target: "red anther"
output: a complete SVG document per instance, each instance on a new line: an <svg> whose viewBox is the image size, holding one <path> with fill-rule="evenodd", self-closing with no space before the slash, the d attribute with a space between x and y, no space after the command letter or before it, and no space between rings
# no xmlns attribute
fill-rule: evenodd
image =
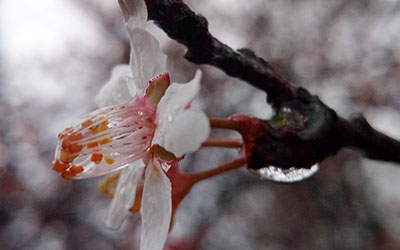
<svg viewBox="0 0 400 250"><path fill-rule="evenodd" d="M60 173L64 171L69 168L69 165L65 163L61 163L57 160L54 164L52 169L55 171Z"/></svg>
<svg viewBox="0 0 400 250"><path fill-rule="evenodd" d="M62 143L62 148L65 149L69 148L72 141L76 141L82 139L83 137L84 136L80 133L74 133L70 135L63 134L61 138L65 138L64 139Z"/></svg>
<svg viewBox="0 0 400 250"><path fill-rule="evenodd" d="M64 136L63 135L64 139L62 142L62 147L63 149L67 149L69 146L71 142L71 139L65 135Z"/></svg>
<svg viewBox="0 0 400 250"><path fill-rule="evenodd" d="M94 123L93 121L89 119L90 120L86 120L86 121L82 123L82 127L86 128L90 126Z"/></svg>
<svg viewBox="0 0 400 250"><path fill-rule="evenodd" d="M61 173L61 177L65 179L72 179L75 175L74 173L68 170L66 170Z"/></svg>
<svg viewBox="0 0 400 250"><path fill-rule="evenodd" d="M63 133L62 131L59 135L58 133L58 138L61 139L65 138L69 136L68 134L72 132L73 130L73 128L71 127L69 127L65 129L64 128Z"/></svg>
<svg viewBox="0 0 400 250"><path fill-rule="evenodd" d="M83 146L82 145L74 144L70 144L68 147L67 151L72 154L78 153L82 150Z"/></svg>
<svg viewBox="0 0 400 250"><path fill-rule="evenodd" d="M83 167L81 166L72 166L70 169L71 172L75 175L84 171Z"/></svg>
<svg viewBox="0 0 400 250"><path fill-rule="evenodd" d="M95 163L95 164L99 164L101 162L103 155L101 154L93 154L91 157L91 161Z"/></svg>
<svg viewBox="0 0 400 250"><path fill-rule="evenodd" d="M69 136L69 137L71 141L76 141L82 139L83 137L82 133L74 133Z"/></svg>
<svg viewBox="0 0 400 250"><path fill-rule="evenodd" d="M92 142L94 143L90 143L86 144L86 147L89 148L93 148L98 146L98 142Z"/></svg>

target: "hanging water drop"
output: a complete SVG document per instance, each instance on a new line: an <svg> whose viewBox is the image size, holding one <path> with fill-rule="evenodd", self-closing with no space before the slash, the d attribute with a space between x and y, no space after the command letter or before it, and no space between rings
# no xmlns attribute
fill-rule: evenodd
<svg viewBox="0 0 400 250"><path fill-rule="evenodd" d="M317 164L312 165L309 169L305 168L300 168L292 167L288 169L283 169L278 167L270 166L253 171L255 173L261 177L261 179L275 182L286 183L300 182L310 177L315 174L319 169L319 165Z"/></svg>

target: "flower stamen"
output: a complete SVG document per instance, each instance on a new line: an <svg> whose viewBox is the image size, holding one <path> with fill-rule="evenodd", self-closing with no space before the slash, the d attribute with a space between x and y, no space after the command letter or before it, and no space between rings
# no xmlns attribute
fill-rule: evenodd
<svg viewBox="0 0 400 250"><path fill-rule="evenodd" d="M152 139L157 125L155 123L155 109L149 101L142 97L136 97L130 103L112 107L107 107L91 113L75 125L66 129L60 134L53 169L58 172L65 178L82 178L104 174L123 167L132 162L143 157L150 148Z"/></svg>

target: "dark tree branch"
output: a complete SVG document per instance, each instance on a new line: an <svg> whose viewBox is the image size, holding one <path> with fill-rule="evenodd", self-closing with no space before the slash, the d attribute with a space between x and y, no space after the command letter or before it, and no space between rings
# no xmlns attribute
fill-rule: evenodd
<svg viewBox="0 0 400 250"><path fill-rule="evenodd" d="M249 120L238 118L246 145L251 145L253 151L248 164L250 168L260 168L269 164L285 168L293 166L306 167L336 153L341 147L353 147L363 152L367 158L400 163L400 142L385 135L373 129L363 117L352 120L347 120L339 116L316 97L311 95L305 88L296 88L274 71L270 64L247 49L243 49L236 51L222 43L210 34L207 21L203 16L195 14L189 7L179 0L145 0L148 8L148 16L172 38L186 46L188 50L185 56L192 63L212 65L222 70L230 76L239 78L267 93L269 103L273 104L278 115L269 121L263 121L256 119Z"/></svg>
<svg viewBox="0 0 400 250"><path fill-rule="evenodd" d="M370 125L363 116L359 115L353 119L349 121L345 119L341 118L338 121L338 125L341 129L341 138L346 138L344 146L354 147L364 152L365 156L369 158L379 160L386 161L390 161L400 163L400 142L382 133L377 131L373 128Z"/></svg>
<svg viewBox="0 0 400 250"><path fill-rule="evenodd" d="M185 56L189 61L199 64L207 64L212 65L222 70L228 75L239 78L264 91L268 94L268 101L274 104L279 104L294 97L295 88L290 83L275 72L269 63L258 57L250 50L244 49L236 51L219 41L209 33L207 20L202 15L197 15L186 5L182 1L168 0L146 0L149 19L153 20L166 32L168 36L186 46L188 50Z"/></svg>

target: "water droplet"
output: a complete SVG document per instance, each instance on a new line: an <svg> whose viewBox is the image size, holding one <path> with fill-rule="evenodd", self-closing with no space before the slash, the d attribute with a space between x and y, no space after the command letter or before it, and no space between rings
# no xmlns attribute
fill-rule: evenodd
<svg viewBox="0 0 400 250"><path fill-rule="evenodd" d="M319 169L319 165L315 164L310 168L309 169L305 168L300 168L292 167L288 169L284 169L277 167L271 166L263 168L253 171L254 172L262 178L260 179L276 182L285 183L289 183L298 182L306 179L310 177L316 173Z"/></svg>

